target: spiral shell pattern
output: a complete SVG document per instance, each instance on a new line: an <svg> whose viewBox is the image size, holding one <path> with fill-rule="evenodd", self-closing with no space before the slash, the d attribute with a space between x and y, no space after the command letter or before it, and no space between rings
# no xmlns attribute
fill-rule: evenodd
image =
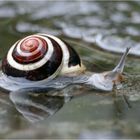
<svg viewBox="0 0 140 140"><path fill-rule="evenodd" d="M48 46L45 40L41 38L32 36L33 37L30 37L24 40L17 45L18 46L14 48L12 55L15 60L16 61L22 64L23 63L27 64L29 63L33 63L33 62L38 60L42 58L43 58L47 51L48 51ZM49 50L50 51L52 52L52 50Z"/></svg>
<svg viewBox="0 0 140 140"><path fill-rule="evenodd" d="M81 68L81 62L79 57L75 50L65 42L54 36L46 34L37 34L29 36L28 36L16 42L10 49L5 59L3 60L2 65L2 72L8 76L17 77L21 77L27 79L27 80L36 81L47 79L51 79L55 77L59 74L66 69L72 71L73 71L75 67Z"/></svg>

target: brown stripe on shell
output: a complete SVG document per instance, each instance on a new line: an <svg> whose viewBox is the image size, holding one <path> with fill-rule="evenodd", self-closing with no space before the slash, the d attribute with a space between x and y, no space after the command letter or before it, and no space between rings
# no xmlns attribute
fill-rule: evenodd
<svg viewBox="0 0 140 140"><path fill-rule="evenodd" d="M61 39L61 41L63 41L66 45L66 46L68 49L70 56L69 58L68 67L74 66L78 65L81 66L81 60L78 54L73 48L73 47L68 44L68 43ZM46 35L47 36L43 35L44 37L48 37L52 42L56 42L57 43L55 40L51 38Z"/></svg>
<svg viewBox="0 0 140 140"><path fill-rule="evenodd" d="M66 45L69 51L70 57L69 58L68 67L74 66L78 65L81 66L81 60L78 54L73 48L74 47L72 47L67 43L64 41L63 41Z"/></svg>

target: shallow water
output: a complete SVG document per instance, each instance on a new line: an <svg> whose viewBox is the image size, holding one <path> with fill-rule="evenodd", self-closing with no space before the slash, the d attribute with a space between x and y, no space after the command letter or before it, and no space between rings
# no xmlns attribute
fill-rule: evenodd
<svg viewBox="0 0 140 140"><path fill-rule="evenodd" d="M33 1L11 2L0 1L0 58L2 59L11 45L16 41L24 36L38 32L49 33L61 37L74 47L80 55L84 63L89 71L99 72L112 69L117 63L121 54L127 46L132 47L126 62L125 73L124 71L125 80L121 89L115 89L111 92L107 93L92 90L82 86L70 86L62 90L57 91L51 89L45 94L32 93L20 94L15 93L9 97L9 94L1 91L0 100L0 138L81 138L79 139L94 138L102 139L105 138L140 138L140 114L139 110L140 102L139 86L140 74L140 62L139 64L140 50L139 38L140 34L140 1L128 2L86 2L82 1L74 2L69 1L57 2L40 1L40 2ZM77 97L71 97L73 92Z"/></svg>

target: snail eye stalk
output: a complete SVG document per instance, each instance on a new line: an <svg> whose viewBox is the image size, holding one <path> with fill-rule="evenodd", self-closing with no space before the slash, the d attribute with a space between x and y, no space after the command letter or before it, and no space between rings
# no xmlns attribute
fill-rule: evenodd
<svg viewBox="0 0 140 140"><path fill-rule="evenodd" d="M125 64L126 58L129 52L130 48L126 48L126 50L122 56L119 62L114 69L105 75L106 78L113 80L114 79L115 81L116 75L117 77L119 73L121 75L123 72Z"/></svg>
<svg viewBox="0 0 140 140"><path fill-rule="evenodd" d="M87 80L87 84L92 86L96 88L97 89L105 91L112 91L112 90L114 86L114 84L117 84L121 82L122 80L122 73L125 65L125 61L130 49L131 48L127 48L123 55L122 56L119 62L115 68L111 71L100 73L92 74L92 76Z"/></svg>

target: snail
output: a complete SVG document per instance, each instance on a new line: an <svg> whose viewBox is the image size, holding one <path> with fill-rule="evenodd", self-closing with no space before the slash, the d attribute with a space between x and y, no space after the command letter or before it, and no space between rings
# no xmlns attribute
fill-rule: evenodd
<svg viewBox="0 0 140 140"><path fill-rule="evenodd" d="M0 87L11 92L17 92L23 90L27 91L31 90L44 91L52 87L57 89L63 88L71 84L83 84L99 90L106 91L112 91L114 84L121 82L121 77L125 63L125 60L130 48L127 48L120 60L117 66L111 71L100 73L87 72L86 68L82 62L77 52L67 43L61 39L52 35L39 33L37 34L31 35L17 41L9 50L7 54L2 61L1 71L0 76Z"/></svg>

